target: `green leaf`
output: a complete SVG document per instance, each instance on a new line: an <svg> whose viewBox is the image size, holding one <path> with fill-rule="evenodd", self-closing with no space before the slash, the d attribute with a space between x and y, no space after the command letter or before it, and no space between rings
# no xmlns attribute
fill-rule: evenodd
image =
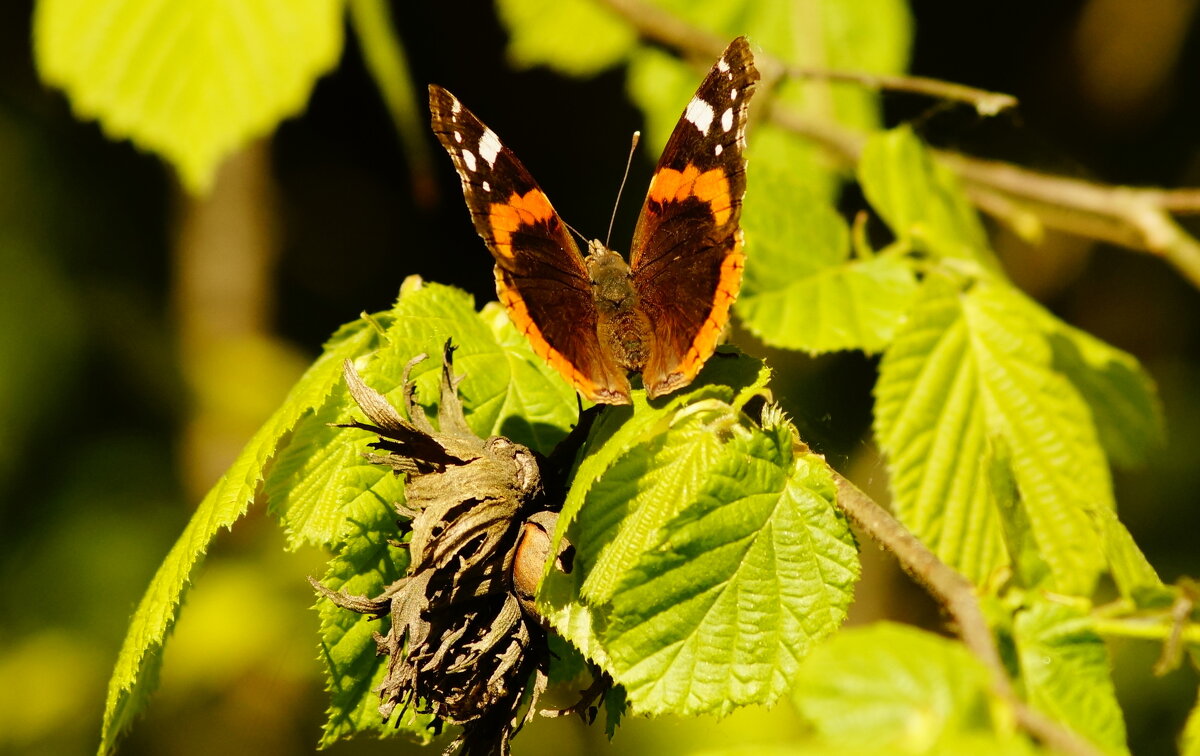
<svg viewBox="0 0 1200 756"><path fill-rule="evenodd" d="M456 347L453 370L464 378L459 388L470 428L481 437L500 434L542 453L549 453L576 420L577 408L574 391L557 373L534 354L527 341L511 325L498 307L485 308L482 316L475 311L472 297L461 290L437 284L426 284L413 279L406 283L393 312L395 320L386 333L388 344L362 372L364 379L373 387L389 396L395 406L402 406L399 386L404 367L417 353L431 356L412 370L419 397L437 402L441 347L450 338Z"/></svg>
<svg viewBox="0 0 1200 756"><path fill-rule="evenodd" d="M899 240L934 256L975 262L993 270L998 269L976 211L967 199L956 177L947 169L936 163L924 146L908 127L903 127L873 135L867 142L859 162L858 173L863 190L875 211L884 219Z"/></svg>
<svg viewBox="0 0 1200 756"><path fill-rule="evenodd" d="M989 492L999 514L1004 540L1013 568L1016 585L1028 589L1039 588L1047 583L1052 577L1049 567L1039 553L1037 543L1013 472L1011 451L1003 436L989 438L987 462Z"/></svg>
<svg viewBox="0 0 1200 756"><path fill-rule="evenodd" d="M164 3L151 0L40 0L34 17L34 48L42 80L65 89L78 116L97 119L112 139L130 138L140 147L160 154L176 167L186 188L197 193L209 188L219 161L253 139L269 133L281 120L302 110L317 78L336 63L342 48L341 0L295 0L266 3L211 2L186 0Z"/></svg>
<svg viewBox="0 0 1200 756"><path fill-rule="evenodd" d="M889 343L916 295L917 281L908 259L890 253L863 259L850 259L849 231L837 211L820 200L807 199L795 180L769 173L758 178L752 170L751 181L757 181L754 195L745 207L744 227L746 232L747 264L742 292L736 306L739 317L749 330L769 345L815 352L860 349L870 352L880 351Z"/></svg>
<svg viewBox="0 0 1200 756"><path fill-rule="evenodd" d="M734 425L717 461L700 472L703 488L685 499L686 505L671 521L656 523L654 543L626 571L607 609L603 641L611 662L609 673L626 688L633 710L643 713L729 713L734 706L772 702L789 688L798 663L815 641L834 631L844 620L859 569L853 536L834 504L836 489L829 469L817 455L792 456L793 431L788 424L758 432ZM668 434L668 444L693 443Z"/></svg>
<svg viewBox="0 0 1200 756"><path fill-rule="evenodd" d="M836 743L852 752L885 753L956 753L946 746L965 738L993 735L993 740L1022 742L1020 738L993 724L988 670L958 642L905 626L882 622L867 627L845 630L817 647L801 665L792 697L798 708L825 742Z"/></svg>
<svg viewBox="0 0 1200 756"><path fill-rule="evenodd" d="M1095 519L1111 574L1121 595L1140 606L1158 602L1171 594L1114 511L1106 509L1098 509L1089 512Z"/></svg>
<svg viewBox="0 0 1200 756"><path fill-rule="evenodd" d="M599 4L590 0L499 0L497 10L510 35L509 56L518 66L546 65L564 74L575 76L593 75L616 64L632 50L637 40L636 32L626 23Z"/></svg>
<svg viewBox="0 0 1200 756"><path fill-rule="evenodd" d="M423 742L428 742L430 735L426 728L431 718L415 716L410 707L398 721L383 722L380 712L378 688L386 672L387 658L378 654L373 634L388 632L389 618L376 619L337 607L327 599L321 597L317 602L320 618L321 655L329 673L327 689L330 694L330 704L321 742L323 748L358 733L373 732L381 736L400 729ZM363 464L356 468L363 498L370 501L348 536L337 557L331 561L322 582L329 589L373 598L404 574L408 561L407 550L389 545L389 540L398 537L394 502L403 500L403 480L379 466Z"/></svg>
<svg viewBox="0 0 1200 756"><path fill-rule="evenodd" d="M1108 470L1087 406L1069 382L1052 368L1052 353L1020 292L997 281L983 280L963 292L937 279L929 279L925 293L882 361L876 390L876 434L889 459L896 510L901 520L942 558L978 583L1007 563L985 469L988 438L1002 438L1011 455L1011 466L1040 556L1051 569L1055 591L1088 595L1102 566L1100 540L1088 511L1114 507Z"/></svg>
<svg viewBox="0 0 1200 756"><path fill-rule="evenodd" d="M1068 377L1089 405L1101 442L1111 459L1118 465L1134 466L1144 462L1149 452L1164 445L1165 435L1162 409L1153 381L1134 357L1062 322L1046 312L1046 333L1054 352L1054 362L1057 369Z"/></svg>
<svg viewBox="0 0 1200 756"><path fill-rule="evenodd" d="M771 701L787 688L794 665L812 641L835 629L844 617L858 566L852 535L832 501L834 489L828 467L816 456L793 457L794 429L770 412L767 430L758 430L737 408L760 391L766 376L756 361L718 353L688 390L651 405L635 390L633 407L608 408L593 428L558 523L577 548L572 574L550 573L541 586L538 601L556 629L625 687L634 712L721 712L741 704ZM731 628L763 627L731 639Z"/></svg>
<svg viewBox="0 0 1200 756"><path fill-rule="evenodd" d="M1026 700L1035 708L1063 723L1108 753L1119 754L1128 753L1125 743L1125 730L1110 673L1110 662L1103 640L1093 627L1091 620L1082 610L1072 606L1042 601L1016 614L1013 632Z"/></svg>
<svg viewBox="0 0 1200 756"><path fill-rule="evenodd" d="M1180 756L1200 756L1200 696L1198 696L1197 702L1189 715L1181 738L1180 751Z"/></svg>
<svg viewBox="0 0 1200 756"><path fill-rule="evenodd" d="M377 344L378 332L361 320L339 329L322 354L297 383L282 405L249 442L228 471L202 501L184 531L162 563L134 613L109 684L99 753L111 753L119 735L139 712L153 686L153 676L161 661L162 646L177 618L183 596L195 570L219 530L230 527L247 511L263 478L264 467L276 452L276 447L302 416L320 406L341 377L342 361L367 352Z"/></svg>

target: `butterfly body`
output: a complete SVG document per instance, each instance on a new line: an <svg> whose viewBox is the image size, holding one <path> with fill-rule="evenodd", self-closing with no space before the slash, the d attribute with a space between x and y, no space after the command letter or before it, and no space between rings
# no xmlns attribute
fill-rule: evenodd
<svg viewBox="0 0 1200 756"><path fill-rule="evenodd" d="M744 135L748 100L759 77L745 38L738 38L727 48L688 103L659 160L634 232L629 261L597 240L589 243L586 258L543 192L517 158L497 136L444 88L429 87L433 130L455 164L475 226L494 257L498 296L515 325L527 336L534 350L587 398L598 403L622 404L630 401L629 373L641 373L648 398L660 397L689 384L714 351L740 287L744 257L739 219L745 186Z"/></svg>

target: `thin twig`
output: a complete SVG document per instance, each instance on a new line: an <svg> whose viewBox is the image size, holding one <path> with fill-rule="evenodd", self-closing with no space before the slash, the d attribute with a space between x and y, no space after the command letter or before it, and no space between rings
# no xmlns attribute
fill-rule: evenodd
<svg viewBox="0 0 1200 756"><path fill-rule="evenodd" d="M1041 173L1005 163L937 151L936 158L960 176L971 199L984 212L1023 231L1029 231L1032 219L1050 228L1160 256L1193 284L1200 289L1200 243L1177 224L1171 214L1200 214L1200 188L1168 189L1116 186ZM875 88L913 92L972 104L981 115L988 115L1015 104L1012 96L921 77L886 76L844 71L826 71L791 66L761 52L755 57L767 80L780 76L825 78ZM707 62L721 53L727 41L641 0L602 0L607 6L636 28L642 36L675 49L688 57ZM856 164L866 136L833 122L809 120L784 107L771 107L767 118L787 129L817 141L850 166Z"/></svg>
<svg viewBox="0 0 1200 756"><path fill-rule="evenodd" d="M945 100L969 103L981 116L990 116L1016 105L1018 101L1013 96L925 77L879 74L866 72L794 66L763 52L757 52L755 63L769 82L781 77L815 79L851 83L865 88L913 93ZM729 41L691 24L660 8L640 0L601 0L604 4L636 28L643 37L663 44L707 64L722 53Z"/></svg>
<svg viewBox="0 0 1200 756"><path fill-rule="evenodd" d="M972 583L937 557L890 514L848 480L835 472L834 476L838 489L837 503L852 521L874 540L894 555L903 569L923 586L938 600L953 619L964 644L991 672L993 692L1011 706L1017 721L1024 730L1055 751L1073 756L1099 756L1100 751L1068 728L1036 711L1019 699L1013 689Z"/></svg>

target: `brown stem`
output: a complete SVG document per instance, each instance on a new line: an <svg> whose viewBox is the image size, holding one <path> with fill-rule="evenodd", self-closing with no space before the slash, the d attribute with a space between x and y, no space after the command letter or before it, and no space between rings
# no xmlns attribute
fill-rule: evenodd
<svg viewBox="0 0 1200 756"><path fill-rule="evenodd" d="M1160 256L1200 289L1200 243L1177 224L1170 214L1200 214L1200 189L1190 188L1171 190L1108 185L1036 172L1015 165L938 151L937 159L961 177L969 195L982 211L1020 227L1034 219L1048 227ZM972 104L981 115L992 114L1017 103L1011 96L933 79L794 67L761 52L755 57L767 80L785 76L851 82L865 87L912 92ZM705 62L721 54L727 41L641 0L601 0L604 4L636 28L642 36ZM774 107L768 119L796 133L815 140L849 165L855 165L865 139L863 134L831 122L814 122L782 107Z"/></svg>
<svg viewBox="0 0 1200 756"><path fill-rule="evenodd" d="M980 115L989 116L1017 105L1016 98L1008 94L992 92L960 84L923 77L878 74L866 72L795 66L762 52L757 52L754 60L768 81L781 77L816 79L850 83L870 89L905 92L967 103L973 106ZM663 44L707 64L720 55L729 41L693 25L668 12L641 0L600 0L638 30L643 37Z"/></svg>

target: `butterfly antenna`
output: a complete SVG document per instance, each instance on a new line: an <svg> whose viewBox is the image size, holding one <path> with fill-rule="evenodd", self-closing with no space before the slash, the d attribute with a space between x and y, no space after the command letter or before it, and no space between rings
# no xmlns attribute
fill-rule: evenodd
<svg viewBox="0 0 1200 756"><path fill-rule="evenodd" d="M632 136L631 144L623 177L618 192L611 218L605 242L605 247L609 247L611 235L622 193L627 181L635 149L640 139L640 131L635 131Z"/></svg>

